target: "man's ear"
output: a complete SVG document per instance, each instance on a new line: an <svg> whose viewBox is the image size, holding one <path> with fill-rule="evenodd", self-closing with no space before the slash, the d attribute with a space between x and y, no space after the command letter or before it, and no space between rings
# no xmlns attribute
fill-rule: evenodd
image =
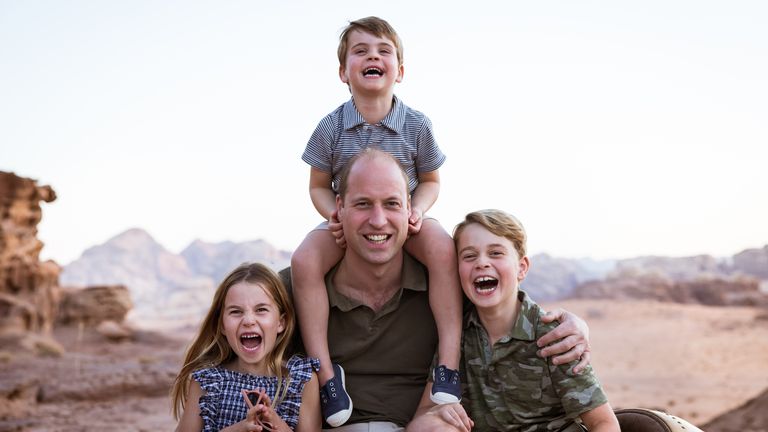
<svg viewBox="0 0 768 432"><path fill-rule="evenodd" d="M529 269L530 269L530 262L528 256L525 256L520 259L519 264L518 278L518 282L522 282L525 278Z"/></svg>
<svg viewBox="0 0 768 432"><path fill-rule="evenodd" d="M344 208L342 199L338 193L336 196L336 208L337 218L339 222L341 222L343 218L343 210Z"/></svg>

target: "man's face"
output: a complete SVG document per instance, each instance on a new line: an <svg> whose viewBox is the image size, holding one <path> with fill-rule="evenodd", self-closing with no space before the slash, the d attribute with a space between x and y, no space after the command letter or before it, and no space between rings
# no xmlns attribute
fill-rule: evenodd
<svg viewBox="0 0 768 432"><path fill-rule="evenodd" d="M384 264L389 262L400 254L408 232L408 220L410 213L410 206L407 186L399 167L391 159L380 157L372 159L365 158L357 161L349 173L347 190L344 199L337 198L338 215L342 225L347 246L346 255L353 254L372 264Z"/></svg>

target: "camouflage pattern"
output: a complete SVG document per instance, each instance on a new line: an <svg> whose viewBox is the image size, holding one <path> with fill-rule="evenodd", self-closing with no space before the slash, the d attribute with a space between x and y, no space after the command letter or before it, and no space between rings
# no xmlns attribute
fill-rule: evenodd
<svg viewBox="0 0 768 432"><path fill-rule="evenodd" d="M521 290L517 296L523 304L514 327L509 334L501 339L491 349L488 335L481 323L474 307L466 314L463 339L462 380L465 384L463 402L475 422L473 432L496 431L583 431L577 416L608 402L590 365L579 375L574 375L571 370L577 362L554 367L549 360L538 357L536 339L555 327L557 323L545 324L539 320L544 311Z"/></svg>

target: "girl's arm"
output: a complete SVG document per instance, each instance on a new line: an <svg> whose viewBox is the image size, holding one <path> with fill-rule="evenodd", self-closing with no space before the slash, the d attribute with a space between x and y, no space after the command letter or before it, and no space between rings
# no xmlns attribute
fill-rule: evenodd
<svg viewBox="0 0 768 432"><path fill-rule="evenodd" d="M176 432L200 432L203 428L203 421L200 415L199 398L203 395L203 391L198 382L191 379L189 386L187 397L185 401L184 409L176 429Z"/></svg>
<svg viewBox="0 0 768 432"><path fill-rule="evenodd" d="M319 385L317 375L313 373L311 379L304 385L298 423L295 432L317 432L321 430L321 419L319 395Z"/></svg>
<svg viewBox="0 0 768 432"><path fill-rule="evenodd" d="M420 173L418 175L419 184L414 191L411 201L411 215L409 219L409 230L410 234L416 234L420 231L423 214L427 212L436 201L439 194L440 186L440 179L438 169L430 172Z"/></svg>
<svg viewBox="0 0 768 432"><path fill-rule="evenodd" d="M619 432L620 430L618 420L608 402L599 406L591 410L581 414L580 417L590 432Z"/></svg>

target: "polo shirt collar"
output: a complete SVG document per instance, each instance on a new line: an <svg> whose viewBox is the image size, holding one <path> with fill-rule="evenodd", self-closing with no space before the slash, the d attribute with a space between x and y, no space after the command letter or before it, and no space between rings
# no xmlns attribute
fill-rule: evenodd
<svg viewBox="0 0 768 432"><path fill-rule="evenodd" d="M404 125L405 119L405 105L395 96L393 96L393 107L384 119L379 123L382 125L396 132L401 130ZM351 129L365 123L365 121L362 116L356 108L354 104L354 100L352 98L344 104L343 111L343 126L345 130Z"/></svg>
<svg viewBox="0 0 768 432"><path fill-rule="evenodd" d="M509 333L498 341L501 343L507 342L513 339L527 341L532 341L536 340L535 325L538 319L538 314L536 310L535 305L525 291L519 289L518 294L518 298L521 302L521 308L516 320ZM465 323L465 330L473 326L485 331L483 326L479 318L477 310L473 305Z"/></svg>
<svg viewBox="0 0 768 432"><path fill-rule="evenodd" d="M427 291L427 284L426 273L422 268L421 264L407 253L404 252L401 279L401 288L393 297L400 297L403 289L420 292L421 291ZM345 312L362 305L360 302L349 298L339 293L336 289L334 281L334 277L339 268L340 262L330 272L326 274L325 281L328 293L330 307L336 307Z"/></svg>

